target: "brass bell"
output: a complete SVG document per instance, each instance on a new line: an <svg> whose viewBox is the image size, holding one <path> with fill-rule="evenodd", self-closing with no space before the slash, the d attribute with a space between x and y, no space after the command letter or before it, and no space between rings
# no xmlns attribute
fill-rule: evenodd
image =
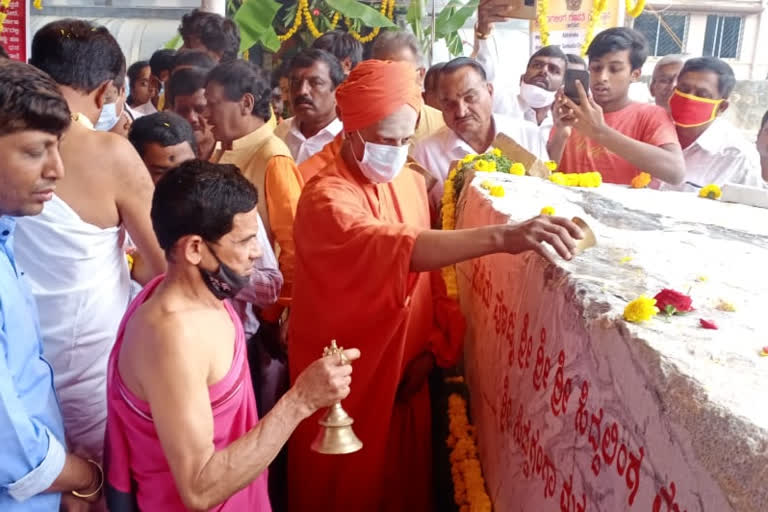
<svg viewBox="0 0 768 512"><path fill-rule="evenodd" d="M363 444L355 434L352 428L353 420L342 407L339 401L326 410L325 415L317 422L322 426L310 448L314 451L323 454L346 454L355 452L361 449ZM325 347L323 356L338 355L342 364L347 363L343 353L343 347L336 347L336 340L332 340L330 347Z"/></svg>

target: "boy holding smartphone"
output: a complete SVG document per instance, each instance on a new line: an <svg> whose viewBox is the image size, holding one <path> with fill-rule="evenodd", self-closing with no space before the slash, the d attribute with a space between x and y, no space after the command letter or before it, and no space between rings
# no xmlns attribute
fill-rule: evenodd
<svg viewBox="0 0 768 512"><path fill-rule="evenodd" d="M678 185L684 178L684 162L674 125L666 111L659 106L632 102L628 95L630 84L639 78L642 66L648 54L647 42L641 33L628 28L620 27L606 30L596 36L588 49L591 97L580 82L575 83L578 103L559 91L555 106L555 125L548 144L549 156L559 162L560 170L571 173L594 171L602 172L603 181L610 183L629 184L634 176L643 171L662 181Z"/></svg>

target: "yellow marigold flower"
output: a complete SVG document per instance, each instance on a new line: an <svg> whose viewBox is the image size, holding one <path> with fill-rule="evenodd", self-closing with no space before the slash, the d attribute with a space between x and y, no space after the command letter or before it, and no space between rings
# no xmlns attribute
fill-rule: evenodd
<svg viewBox="0 0 768 512"><path fill-rule="evenodd" d="M624 264L629 262L633 260L632 256L624 256L620 261L621 264Z"/></svg>
<svg viewBox="0 0 768 512"><path fill-rule="evenodd" d="M557 170L558 166L556 162L551 160L550 160L546 162L545 161L545 165L549 171L553 172Z"/></svg>
<svg viewBox="0 0 768 512"><path fill-rule="evenodd" d="M478 155L476 154L467 154L461 161L461 163L464 164L472 162Z"/></svg>
<svg viewBox="0 0 768 512"><path fill-rule="evenodd" d="M637 323L647 321L659 313L659 310L656 306L656 299L642 295L628 303L623 312L624 319L630 322Z"/></svg>
<svg viewBox="0 0 768 512"><path fill-rule="evenodd" d="M505 193L503 186L499 185L495 185L491 187L490 191L490 195L496 197L504 197Z"/></svg>
<svg viewBox="0 0 768 512"><path fill-rule="evenodd" d="M493 183L489 180L483 180L480 185L482 189L483 188L489 190L493 185Z"/></svg>
<svg viewBox="0 0 768 512"><path fill-rule="evenodd" d="M635 176L631 181L631 188L639 189L646 188L650 184L651 180L651 175L646 172L642 172Z"/></svg>
<svg viewBox="0 0 768 512"><path fill-rule="evenodd" d="M563 186L567 185L566 179L566 175L561 172L555 172L549 176L549 180L554 183L559 185L563 185Z"/></svg>
<svg viewBox="0 0 768 512"><path fill-rule="evenodd" d="M546 206L541 209L540 214L543 215L547 215L551 216L555 214L555 209L550 206Z"/></svg>
<svg viewBox="0 0 768 512"><path fill-rule="evenodd" d="M495 172L497 169L497 165L495 160L488 160L486 161L488 172Z"/></svg>
<svg viewBox="0 0 768 512"><path fill-rule="evenodd" d="M515 162L517 163L512 164L510 168L510 174L521 176L523 176L526 174L526 170L525 166L521 163L519 162Z"/></svg>
<svg viewBox="0 0 768 512"><path fill-rule="evenodd" d="M722 196L722 192L719 186L714 184L710 184L705 186L701 189L699 193L699 197L713 199L718 199Z"/></svg>
<svg viewBox="0 0 768 512"><path fill-rule="evenodd" d="M502 151L498 148L493 148L491 154L496 157L501 157L502 155Z"/></svg>
<svg viewBox="0 0 768 512"><path fill-rule="evenodd" d="M41 10L42 8L42 0L34 0L33 5L36 10Z"/></svg>
<svg viewBox="0 0 768 512"><path fill-rule="evenodd" d="M698 275L695 280L698 282L706 282L708 281L708 277L704 275Z"/></svg>
<svg viewBox="0 0 768 512"><path fill-rule="evenodd" d="M480 172L486 172L487 170L487 163L485 160L479 159L478 160L474 162L474 169Z"/></svg>

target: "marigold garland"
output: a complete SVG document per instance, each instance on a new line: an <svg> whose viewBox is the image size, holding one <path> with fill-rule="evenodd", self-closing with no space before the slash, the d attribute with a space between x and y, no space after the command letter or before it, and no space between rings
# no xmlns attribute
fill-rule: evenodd
<svg viewBox="0 0 768 512"><path fill-rule="evenodd" d="M643 11L645 6L646 0L638 0L634 6L631 3L632 0L625 0L625 8L626 14L636 19Z"/></svg>
<svg viewBox="0 0 768 512"><path fill-rule="evenodd" d="M452 393L448 399L449 435L445 443L451 450L450 456L451 472L454 488L454 501L461 510L468 510L474 512L491 512L492 508L491 501L485 489L485 483L477 453L476 440L476 430L469 422L467 414L466 401L458 393Z"/></svg>
<svg viewBox="0 0 768 512"><path fill-rule="evenodd" d="M598 188L602 183L602 177L599 172L593 171L594 172L580 173L571 173L567 174L560 172L555 172L548 177L550 181L559 185L573 187Z"/></svg>
<svg viewBox="0 0 768 512"><path fill-rule="evenodd" d="M464 173L469 170L480 172L498 172L510 174L516 174L522 169L521 175L525 175L526 169L522 164L513 162L502 153L500 149L494 147L490 152L483 154L469 154L459 161L456 167L450 171L445 182L441 205L441 225L443 230L450 230L455 229L456 215L456 203L464 181ZM455 299L458 295L457 277L455 265L442 268L442 273L446 286L448 296ZM487 189L492 196L503 197L505 193L503 186L486 181L488 185Z"/></svg>
<svg viewBox="0 0 768 512"><path fill-rule="evenodd" d="M380 32L380 27L374 27L368 35L362 36L352 28L352 23L349 18L345 17L345 22L348 28L348 33L354 37L355 39L364 44L373 40ZM393 18L396 0L383 0L380 9L380 13L392 21Z"/></svg>
<svg viewBox="0 0 768 512"><path fill-rule="evenodd" d="M581 53L582 57L585 56L594 36L594 31L599 20L607 5L607 0L594 0L589 19L585 36L585 39L581 49Z"/></svg>
<svg viewBox="0 0 768 512"><path fill-rule="evenodd" d="M548 10L548 0L538 0L537 5L537 22L539 26L539 30L542 46L548 46L549 44Z"/></svg>
<svg viewBox="0 0 768 512"><path fill-rule="evenodd" d="M312 15L309 9L309 0L298 0L297 9L293 24L289 30L284 34L278 36L279 41L286 41L295 35L304 22L306 23L308 31L312 34L313 37L318 38L323 34L317 27L314 22ZM340 12L335 12L331 20L331 24L330 29L334 31L341 17Z"/></svg>

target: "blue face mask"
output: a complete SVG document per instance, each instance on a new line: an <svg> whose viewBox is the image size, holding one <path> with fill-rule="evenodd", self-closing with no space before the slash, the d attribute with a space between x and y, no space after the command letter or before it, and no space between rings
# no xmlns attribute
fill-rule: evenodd
<svg viewBox="0 0 768 512"><path fill-rule="evenodd" d="M97 131L110 131L119 121L120 117L117 113L117 103L105 103L103 106L98 120L94 127Z"/></svg>

